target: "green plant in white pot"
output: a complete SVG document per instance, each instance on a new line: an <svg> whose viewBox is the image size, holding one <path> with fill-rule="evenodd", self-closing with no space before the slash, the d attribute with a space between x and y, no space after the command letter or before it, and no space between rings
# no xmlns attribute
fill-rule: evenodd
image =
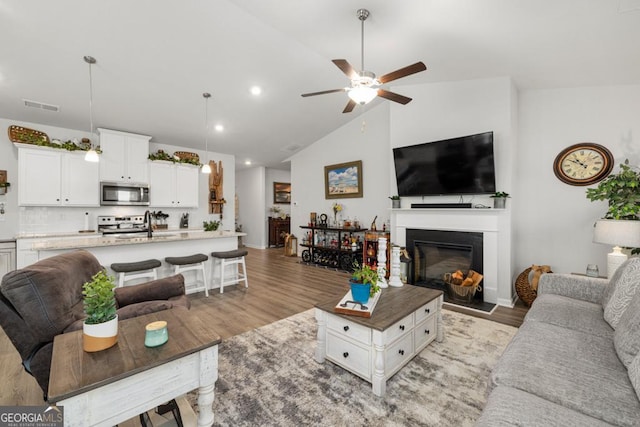
<svg viewBox="0 0 640 427"><path fill-rule="evenodd" d="M352 297L354 301L364 304L368 302L369 298L374 296L381 289L377 283L378 281L378 275L377 271L366 264L359 265L358 263L354 263L354 270L351 275L350 284Z"/></svg>
<svg viewBox="0 0 640 427"><path fill-rule="evenodd" d="M498 191L497 193L496 191L493 195L489 196L494 199L494 208L499 209L504 209L506 206L506 199L510 197L509 193Z"/></svg>
<svg viewBox="0 0 640 427"><path fill-rule="evenodd" d="M86 316L83 325L83 349L87 352L94 352L103 350L111 347L117 343L118 323L118 319L116 311L116 303L114 291L115 286L113 277L108 275L102 270L93 276L91 281L87 282L83 285L84 309Z"/></svg>

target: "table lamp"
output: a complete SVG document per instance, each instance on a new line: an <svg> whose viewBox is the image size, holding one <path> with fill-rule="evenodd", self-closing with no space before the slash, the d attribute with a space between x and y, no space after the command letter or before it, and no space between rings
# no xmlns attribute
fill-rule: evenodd
<svg viewBox="0 0 640 427"><path fill-rule="evenodd" d="M640 247L640 221L628 220L619 220L603 219L596 222L594 231L593 242L604 244L614 245L613 251L608 254L607 259L607 277L611 278L616 270L629 256L621 252L622 247L629 247L633 248Z"/></svg>

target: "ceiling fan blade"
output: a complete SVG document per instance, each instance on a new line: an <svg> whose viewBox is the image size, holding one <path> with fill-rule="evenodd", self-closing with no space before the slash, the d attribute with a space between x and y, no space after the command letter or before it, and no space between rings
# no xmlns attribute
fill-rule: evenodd
<svg viewBox="0 0 640 427"><path fill-rule="evenodd" d="M345 107L342 113L347 113L352 112L356 105L357 105L356 102L350 99L346 106Z"/></svg>
<svg viewBox="0 0 640 427"><path fill-rule="evenodd" d="M303 94L300 96L305 97L320 95L327 94L331 93L342 92L346 91L345 87L340 89L335 89L317 92Z"/></svg>
<svg viewBox="0 0 640 427"><path fill-rule="evenodd" d="M401 104L405 105L413 99L399 94L382 89L378 89L377 95L381 97Z"/></svg>
<svg viewBox="0 0 640 427"><path fill-rule="evenodd" d="M355 70L349 63L349 62L343 59L335 59L331 61L341 70L342 70L345 75L350 79L354 79L358 77L358 74Z"/></svg>
<svg viewBox="0 0 640 427"><path fill-rule="evenodd" d="M382 84L404 77L423 71L427 69L424 63L420 62L416 63L408 66L389 73L382 76L377 80Z"/></svg>

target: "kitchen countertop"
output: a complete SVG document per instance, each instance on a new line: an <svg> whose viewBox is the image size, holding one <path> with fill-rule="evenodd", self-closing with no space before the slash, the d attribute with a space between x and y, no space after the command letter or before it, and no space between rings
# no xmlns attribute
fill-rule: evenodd
<svg viewBox="0 0 640 427"><path fill-rule="evenodd" d="M69 249L115 246L142 244L164 243L164 242L196 240L226 238L233 237L246 236L246 233L242 233L229 231L213 231L209 232L201 231L176 231L174 232L162 230L162 232L154 232L154 236L150 238L145 235L136 234L119 237L109 236L71 239L51 240L46 242L36 243L32 246L32 250L43 251L51 251Z"/></svg>
<svg viewBox="0 0 640 427"><path fill-rule="evenodd" d="M46 232L23 232L16 235L16 239L31 238L45 238L78 237L91 237L102 236L102 233L93 230L89 232L84 231ZM174 228L170 229L166 229L154 230L154 234L171 233L194 232L203 231L203 228L191 228L187 229Z"/></svg>

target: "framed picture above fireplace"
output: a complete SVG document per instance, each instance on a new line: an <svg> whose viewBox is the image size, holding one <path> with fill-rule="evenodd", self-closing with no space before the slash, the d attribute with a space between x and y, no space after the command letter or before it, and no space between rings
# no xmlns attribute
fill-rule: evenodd
<svg viewBox="0 0 640 427"><path fill-rule="evenodd" d="M362 173L362 160L326 166L325 167L325 199L350 198L363 198Z"/></svg>

